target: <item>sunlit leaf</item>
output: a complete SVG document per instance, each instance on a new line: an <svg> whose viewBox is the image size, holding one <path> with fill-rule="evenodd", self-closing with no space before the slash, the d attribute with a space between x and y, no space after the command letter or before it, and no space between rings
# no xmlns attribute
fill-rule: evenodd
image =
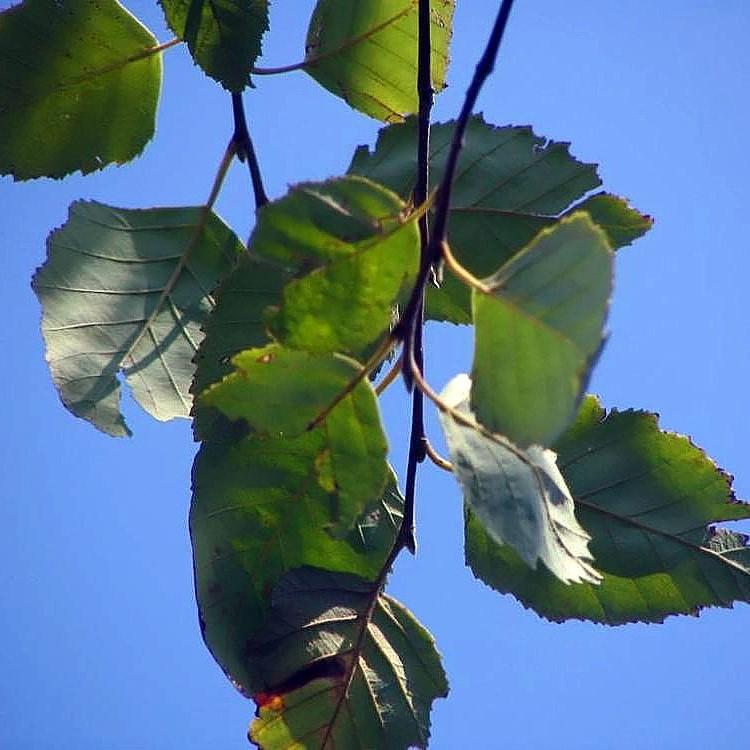
<svg viewBox="0 0 750 750"><path fill-rule="evenodd" d="M717 522L750 518L750 506L736 501L730 487L731 479L686 437L659 430L656 415L638 411L605 411L594 397L587 398L574 425L554 447L560 468L574 498L578 520L592 538L590 547L604 580L597 587L589 584L563 585L545 569L531 570L510 548L497 546L471 512L467 512L466 559L477 577L499 591L514 594L523 604L549 619L558 621L575 618L615 625L635 621L660 622L671 614L695 614L705 606L729 606L736 601L750 601L750 552L745 535L711 525Z"/></svg>
<svg viewBox="0 0 750 750"><path fill-rule="evenodd" d="M103 431L116 436L130 434L120 410L119 372L123 373L138 403L160 421L190 414L191 404L189 389L194 372L193 357L203 336L201 328L213 304L212 290L232 268L243 248L236 237L220 219L211 213L197 241L187 253L202 216L202 208L119 209L92 202L73 203L67 223L49 236L47 261L35 274L33 285L43 309L42 327L51 373L65 407Z"/></svg>
<svg viewBox="0 0 750 750"><path fill-rule="evenodd" d="M157 44L155 37L115 0L26 0L0 15L0 172L21 180L44 176L61 177L77 170L86 174L113 162L124 163L138 155L153 134L161 81L161 56L149 53Z"/></svg>
<svg viewBox="0 0 750 750"><path fill-rule="evenodd" d="M307 34L305 70L321 84L354 108L377 119L395 123L418 110L418 98L416 84L418 36L418 3L412 0L318 0ZM455 0L432 0L431 9L432 86L438 92L444 88Z"/></svg>
<svg viewBox="0 0 750 750"><path fill-rule="evenodd" d="M261 39L268 27L268 0L158 0L165 13L167 22L175 34L186 42L195 61L204 71L230 91L241 92L249 83L249 76L254 63L261 52Z"/></svg>
<svg viewBox="0 0 750 750"><path fill-rule="evenodd" d="M431 636L399 602L378 592L376 585L353 576L305 568L288 573L274 589L272 616L262 631L254 639L248 653L257 659L266 685L257 718L250 728L250 737L262 750L341 748L383 748L405 750L411 747L426 748L429 735L429 711L434 698L447 696L448 684Z"/></svg>
<svg viewBox="0 0 750 750"><path fill-rule="evenodd" d="M600 184L595 165L582 163L571 156L566 143L557 143L535 135L529 127L494 127L475 115L469 122L454 184L449 218L448 237L453 255L477 277L487 276L530 242L539 231L556 223L560 215L584 209L604 232L614 249L633 242L651 227L651 219L630 208L623 199L603 193L574 204ZM386 127L380 132L376 146L372 151L363 145L357 150L349 170L387 186L406 199L412 194L416 176L416 121L411 119L403 124ZM433 319L462 323L472 322L470 290L447 271L441 289L427 288L427 316ZM455 124L450 122L433 126L431 134L430 178L433 189L442 178Z"/></svg>
<svg viewBox="0 0 750 750"><path fill-rule="evenodd" d="M456 422L450 414L440 414L456 476L462 486L466 504L494 544L511 546L530 568L537 568L540 561L563 583L586 581L597 584L601 578L592 567L588 545L590 538L575 519L573 500L557 466L555 452L534 446L522 451L507 443L493 440L473 428ZM471 382L466 375L458 375L446 387L440 397L453 409L474 421L469 405Z"/></svg>
<svg viewBox="0 0 750 750"><path fill-rule="evenodd" d="M471 404L478 420L492 431L503 434L522 447L531 444L550 445L570 423L574 417L603 340L603 330L612 286L613 258L605 234L583 213L576 213L537 235L530 245L507 261L495 274L483 280L488 292L473 291L473 317L476 329Z"/></svg>
<svg viewBox="0 0 750 750"><path fill-rule="evenodd" d="M373 531L372 504L383 496L385 504L378 521L396 526L394 514L387 511L397 493L386 462L387 447L372 386L363 380L329 412L316 429L304 431L309 416L330 405L329 395L340 392L358 371L359 365L336 356L282 351L277 345L239 354L232 360L237 372L211 388L203 398L224 414L229 423L222 440L214 432L196 457L193 475L193 497L190 520L198 597L206 642L219 663L237 684L250 691L259 689L245 654L246 641L267 615L271 585L285 572L305 564L374 579L384 558L382 533ZM298 417L301 393L315 400L314 407Z"/></svg>
<svg viewBox="0 0 750 750"><path fill-rule="evenodd" d="M295 271L298 277L284 287L279 314L272 321L275 335L289 347L314 351L337 351L360 356L367 346L387 332L391 326L393 308L401 293L416 276L419 256L419 237L415 220L405 218L405 204L392 192L358 176L296 186L285 198L263 208L249 245L256 255Z"/></svg>

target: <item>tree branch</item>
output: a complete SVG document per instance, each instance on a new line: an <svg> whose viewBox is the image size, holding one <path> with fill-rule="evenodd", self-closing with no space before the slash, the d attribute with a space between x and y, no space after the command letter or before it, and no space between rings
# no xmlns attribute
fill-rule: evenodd
<svg viewBox="0 0 750 750"><path fill-rule="evenodd" d="M429 153L430 119L434 98L431 75L431 37L430 0L419 0L418 13L418 53L417 86L419 99L417 161L417 177L414 192L414 205L421 206L426 202L429 182ZM399 535L400 543L414 554L416 550L415 517L416 478L418 465L426 458L426 439L424 421L424 396L418 388L412 391L412 413L405 490L404 515ZM409 336L413 357L420 372L424 372L423 332L424 314L424 285L422 285L410 325ZM420 270L428 263L429 241L428 212L424 212L418 222L420 237Z"/></svg>
<svg viewBox="0 0 750 750"><path fill-rule="evenodd" d="M242 97L240 93L232 93L232 102L234 121L234 130L233 139L238 157L242 162L247 161L254 193L256 209L260 208L269 202L264 187L261 172L250 134L248 129Z"/></svg>
<svg viewBox="0 0 750 750"><path fill-rule="evenodd" d="M443 177L439 188L433 226L428 245L413 291L399 323L393 333L404 342L404 362L408 364L412 359L421 366L415 350L417 342L415 324L423 307L425 288L432 268L440 262L446 237L447 223L453 182L466 128L483 84L494 69L495 62L513 4L513 0L503 0L487 44L466 93L465 100L455 127ZM409 366L404 368L404 378L408 389L413 389L414 382Z"/></svg>

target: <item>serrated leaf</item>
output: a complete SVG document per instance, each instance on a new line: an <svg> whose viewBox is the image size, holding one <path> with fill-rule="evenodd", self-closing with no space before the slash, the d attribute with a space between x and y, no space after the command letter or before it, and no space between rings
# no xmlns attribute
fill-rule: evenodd
<svg viewBox="0 0 750 750"><path fill-rule="evenodd" d="M501 441L494 441L473 428L456 422L450 414L441 413L441 419L456 476L463 488L465 503L494 544L511 546L531 569L537 569L539 560L563 583L587 581L596 584L602 578L590 564L592 557L588 548L590 538L575 518L573 500L557 466L555 453L533 445L523 451ZM441 395L444 402L455 411L475 421L469 406L470 380L467 375L459 375L450 381Z"/></svg>
<svg viewBox="0 0 750 750"><path fill-rule="evenodd" d="M287 196L263 208L250 241L251 248L256 255L296 271L298 277L284 287L280 311L272 322L274 333L288 347L320 352L338 351L358 356L371 344L389 330L392 322L392 309L401 293L415 278L419 260L419 236L415 219L406 217L404 203L392 192L360 177L348 177L320 183L306 183L293 188Z"/></svg>
<svg viewBox="0 0 750 750"><path fill-rule="evenodd" d="M344 0L319 0L313 13L307 35L305 64L304 69L324 87L347 102L352 107L372 117L389 122L396 122L418 111L418 96L416 87L418 38L418 3L413 0L359 0L355 3ZM432 87L437 92L444 89L455 0L433 0L431 10Z"/></svg>
<svg viewBox="0 0 750 750"><path fill-rule="evenodd" d="M521 447L533 444L549 446L573 420L603 341L603 331L612 287L613 257L605 235L585 213L576 213L537 235L530 245L507 261L494 275L483 280L486 291L472 290L475 336L471 404L478 420L492 431L506 436Z"/></svg>
<svg viewBox="0 0 750 750"><path fill-rule="evenodd" d="M594 396L586 399L574 425L553 448L558 454L558 465L572 493L580 523L592 537L591 550L604 577L599 587L586 584L563 586L546 570L531 571L510 549L496 545L469 511L466 520L466 559L477 577L500 592L514 594L523 604L550 620L583 619L613 625L637 621L660 622L672 614L694 614L706 606L729 606L736 601L750 601L750 553L745 535L712 526L716 522L750 518L750 505L736 501L731 490L731 479L686 437L660 430L656 415L638 411L605 411Z"/></svg>
<svg viewBox="0 0 750 750"><path fill-rule="evenodd" d="M161 55L149 53L158 44L153 34L115 0L26 0L0 14L0 172L21 180L45 176L59 178L78 170L86 174L114 162L123 163L136 157L153 135L162 74Z"/></svg>
<svg viewBox="0 0 750 750"><path fill-rule="evenodd" d="M448 239L454 256L478 278L487 276L529 243L539 231L555 224L560 217L577 210L585 210L606 234L613 248L619 248L635 240L651 227L651 219L630 208L624 200L607 194L593 196L576 205L577 201L600 184L595 165L582 163L571 156L566 143L557 143L535 135L529 127L494 127L477 115L469 120L453 188L448 230ZM416 176L416 122L413 118L402 124L381 129L376 146L372 151L363 146L356 151L348 172L367 177L388 187L406 199L412 194ZM426 312L429 318L457 323L472 323L470 289L447 272L441 289L428 288ZM441 182L454 129L454 122L433 125L430 148L430 181L433 189Z"/></svg>
<svg viewBox="0 0 750 750"><path fill-rule="evenodd" d="M186 42L195 62L211 77L233 92L240 92L249 84L251 71L256 60L261 53L261 39L269 27L268 14L269 0L159 0L169 26L178 37Z"/></svg>
<svg viewBox="0 0 750 750"><path fill-rule="evenodd" d="M35 275L33 285L43 310L42 327L51 374L66 408L108 434L119 436L130 434L120 410L120 388L117 377L122 372L141 406L158 420L189 416L191 404L189 389L194 370L192 359L202 338L202 327L213 304L212 290L231 269L243 249L235 235L218 217L211 213L191 253L186 254L204 211L201 207L137 210L116 208L93 202L72 203L67 223L48 238L48 259Z"/></svg>
<svg viewBox="0 0 750 750"><path fill-rule="evenodd" d="M274 588L271 620L254 639L250 651L257 659L267 687L259 701L258 719L251 725L250 738L263 750L357 748L405 750L410 747L426 748L429 735L429 711L434 698L447 696L448 686L433 639L406 608L390 597L379 593L376 585L357 577L303 567L286 575Z"/></svg>
<svg viewBox="0 0 750 750"><path fill-rule="evenodd" d="M335 406L317 428L306 432L295 410L301 399L293 394L294 384L324 407L329 406L328 393L341 391L359 371L359 365L330 355L287 352L273 346L235 356L237 372L209 390L205 398L231 422L222 440L212 433L210 442L204 442L195 462L190 522L194 553L196 584L205 640L218 662L237 684L250 691L258 688L245 654L246 641L261 624L268 612L270 588L282 574L303 564L375 578L385 555L377 546L383 537L372 529L372 502L398 494L392 479L388 487L387 446L373 389L365 379ZM295 382L292 364L301 367ZM273 428L293 428L283 435Z"/></svg>

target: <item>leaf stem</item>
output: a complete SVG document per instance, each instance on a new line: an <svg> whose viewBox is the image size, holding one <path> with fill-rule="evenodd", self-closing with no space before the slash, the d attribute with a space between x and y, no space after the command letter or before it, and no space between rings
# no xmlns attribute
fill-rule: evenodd
<svg viewBox="0 0 750 750"><path fill-rule="evenodd" d="M306 430L311 431L319 426L328 416L335 407L354 390L355 387L363 380L386 358L393 348L395 343L394 339L389 335L360 370L335 397L307 426Z"/></svg>
<svg viewBox="0 0 750 750"><path fill-rule="evenodd" d="M444 241L441 248L441 252L442 258L448 268L458 279L471 288L488 295L492 293L491 289L481 281L474 276L470 271L460 264L451 251L448 242Z"/></svg>
<svg viewBox="0 0 750 750"><path fill-rule="evenodd" d="M240 93L232 93L232 102L234 122L234 132L232 137L239 161L247 161L254 193L256 209L260 208L269 202L263 183L262 176L253 143L249 133L242 96Z"/></svg>
<svg viewBox="0 0 750 750"><path fill-rule="evenodd" d="M397 378L402 369L402 365L403 359L400 355L388 372L382 379L375 388L376 395L380 396Z"/></svg>
<svg viewBox="0 0 750 750"><path fill-rule="evenodd" d="M441 456L432 445L429 440L425 441L426 454L429 459L440 468L449 472L453 472L453 464L449 461Z"/></svg>

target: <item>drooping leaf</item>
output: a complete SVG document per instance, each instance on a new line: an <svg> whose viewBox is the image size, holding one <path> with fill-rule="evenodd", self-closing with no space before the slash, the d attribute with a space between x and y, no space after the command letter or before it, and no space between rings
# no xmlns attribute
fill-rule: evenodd
<svg viewBox="0 0 750 750"><path fill-rule="evenodd" d="M600 184L595 165L581 163L571 156L566 143L557 143L535 135L529 127L494 127L475 115L469 122L453 189L448 230L449 243L456 258L478 278L487 276L530 242L539 231L556 223L560 216L580 209L589 212L592 219L606 234L614 249L631 243L651 228L651 219L630 208L624 200L608 194L600 194L573 205L588 192ZM373 151L362 145L356 152L348 172L367 177L388 187L406 199L411 195L416 177L416 120L410 119L406 123L383 128ZM428 288L427 315L432 319L463 323L472 322L470 289L447 272L440 289ZM430 176L432 189L441 182L455 123L449 122L432 127L430 151Z"/></svg>
<svg viewBox="0 0 750 750"><path fill-rule="evenodd" d="M123 163L136 157L153 135L162 71L160 54L151 53L157 42L153 35L119 3L112 0L26 0L0 14L0 173L22 180L44 176L59 178L78 170L85 174L114 162Z"/></svg>
<svg viewBox="0 0 750 750"><path fill-rule="evenodd" d="M613 625L636 621L660 622L672 614L695 614L705 606L729 606L736 601L750 601L750 554L746 535L711 526L717 522L750 518L750 505L737 502L731 490L731 479L686 437L659 430L656 415L638 411L605 411L594 397L587 397L573 427L554 445L560 468L575 500L577 518L592 538L591 549L604 580L599 586L584 584L564 586L545 569L530 570L511 549L494 544L472 513L467 511L466 558L476 576L500 592L511 593L542 616L555 621L577 618Z"/></svg>
<svg viewBox="0 0 750 750"><path fill-rule="evenodd" d="M448 684L432 638L407 609L390 597L380 593L372 583L350 575L305 568L288 573L274 588L272 618L254 640L250 652L257 657L266 686L256 720L250 728L250 738L263 750L280 750L292 747L307 750L342 748L383 748L405 750L411 747L426 748L429 735L429 712L435 698L447 696Z"/></svg>
<svg viewBox="0 0 750 750"><path fill-rule="evenodd" d="M507 261L494 275L483 280L488 292L473 291L473 317L476 329L471 404L478 420L492 431L505 435L521 447L533 444L549 446L573 420L588 380L589 374L603 343L603 331L612 285L613 257L605 235L585 213L575 213L537 235L530 245Z"/></svg>
<svg viewBox="0 0 750 750"><path fill-rule="evenodd" d="M211 291L232 268L243 248L236 237L218 217L211 213L196 243L190 246L202 216L201 207L136 210L115 208L93 202L72 203L67 223L49 236L47 261L36 273L32 284L43 309L42 330L47 348L47 358L55 384L67 409L115 437L130 434L120 410L119 372L123 372L136 400L154 417L161 420L189 416L191 401L189 390L194 370L192 360L202 336L202 326L213 304Z"/></svg>
<svg viewBox="0 0 750 750"><path fill-rule="evenodd" d="M305 564L374 579L386 554L378 547L383 535L372 530L372 504L382 496L389 506L397 493L393 479L388 487L387 447L373 390L367 380L361 382L329 412L316 429L304 431L309 414L331 405L329 395L346 387L360 367L340 357L285 351L274 345L263 349L239 354L233 360L237 372L211 388L198 403L207 400L231 422L222 440L214 434L202 446L194 465L190 522L194 553L196 584L205 640L218 662L238 685L251 692L259 688L245 653L246 642L267 616L271 586L283 573ZM295 382L302 393L316 401L316 409L308 409L301 420L296 411L302 399L294 393ZM393 514L381 521L393 524Z"/></svg>
<svg viewBox="0 0 750 750"><path fill-rule="evenodd" d="M531 569L537 569L539 560L563 583L587 581L596 585L602 577L589 565L592 558L588 548L590 538L575 518L573 500L557 466L555 453L533 445L523 451L501 441L494 441L473 428L456 422L450 414L440 413L456 476L463 488L465 503L493 543L500 546L509 545ZM470 380L467 375L458 375L448 384L440 397L455 411L475 421L469 406Z"/></svg>
<svg viewBox="0 0 750 750"><path fill-rule="evenodd" d="M249 83L250 73L255 61L261 53L261 39L268 27L268 0L159 0L169 26L178 37L186 42L195 61L206 73L232 92L241 92Z"/></svg>
<svg viewBox="0 0 750 750"><path fill-rule="evenodd" d="M304 69L324 87L347 102L352 107L372 117L389 122L396 122L418 111L418 98L416 85L418 36L418 3L413 0L318 0L308 29ZM433 0L431 8L432 87L438 92L444 89L455 0Z"/></svg>
<svg viewBox="0 0 750 750"><path fill-rule="evenodd" d="M284 198L263 208L250 243L255 254L295 271L298 277L284 287L280 311L272 322L275 335L289 347L321 352L337 351L359 356L373 342L389 330L392 322L392 310L403 289L415 278L419 260L419 237L415 219L405 217L405 204L392 192L358 176L298 185Z"/></svg>

